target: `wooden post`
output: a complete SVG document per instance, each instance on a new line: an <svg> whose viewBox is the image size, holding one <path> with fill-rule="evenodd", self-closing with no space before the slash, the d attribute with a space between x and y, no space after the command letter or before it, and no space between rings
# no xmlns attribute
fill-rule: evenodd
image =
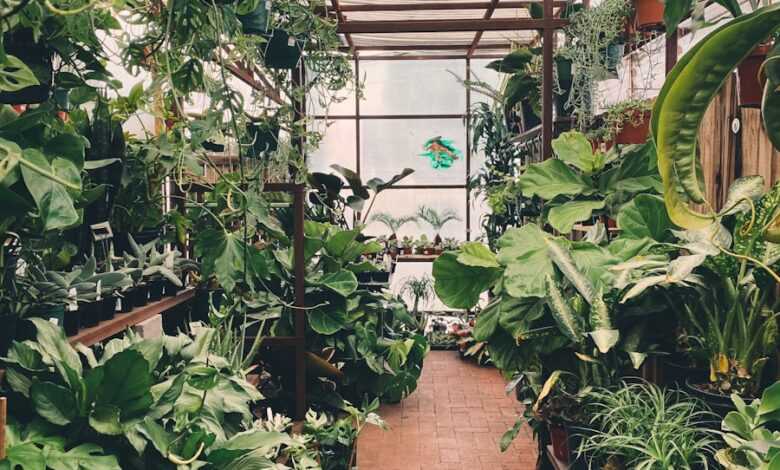
<svg viewBox="0 0 780 470"><path fill-rule="evenodd" d="M294 314L296 343L295 351L296 399L295 420L304 420L307 409L306 387L307 387L305 356L306 350L306 336L305 283L304 229L306 185L297 185L294 190L294 217L295 221L294 244L295 297L295 303L296 309Z"/></svg>
<svg viewBox="0 0 780 470"><path fill-rule="evenodd" d="M553 0L544 0L543 5L544 18L543 39L543 75L542 98L542 159L546 159L552 155L552 150L551 143L553 136L553 82L554 78L553 69L553 56L555 28L551 23L554 19L554 5Z"/></svg>

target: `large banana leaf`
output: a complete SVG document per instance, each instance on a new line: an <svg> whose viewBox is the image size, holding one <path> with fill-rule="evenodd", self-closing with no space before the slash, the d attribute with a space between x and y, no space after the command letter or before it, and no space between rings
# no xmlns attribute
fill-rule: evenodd
<svg viewBox="0 0 780 470"><path fill-rule="evenodd" d="M732 70L760 43L776 30L780 19L780 5L773 5L736 19L720 27L691 49L678 63L670 73L656 101L652 119L653 138L657 149L659 170L664 184L664 196L669 214L673 222L682 227L696 229L709 225L714 217L712 213L701 214L690 208L691 203L705 203L698 168L699 163L696 150L698 129L708 106Z"/></svg>

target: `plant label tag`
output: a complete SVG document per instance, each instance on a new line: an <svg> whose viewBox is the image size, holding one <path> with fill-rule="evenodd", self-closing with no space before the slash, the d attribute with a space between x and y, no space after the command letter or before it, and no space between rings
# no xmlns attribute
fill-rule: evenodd
<svg viewBox="0 0 780 470"><path fill-rule="evenodd" d="M294 37L289 37L288 40L288 47L295 47L296 45L296 41Z"/></svg>
<svg viewBox="0 0 780 470"><path fill-rule="evenodd" d="M121 312L122 308L122 299L121 297L117 297L116 305L115 310L117 312Z"/></svg>
<svg viewBox="0 0 780 470"><path fill-rule="evenodd" d="M57 318L51 317L53 318L49 318L49 322L56 326L59 326L59 322Z"/></svg>

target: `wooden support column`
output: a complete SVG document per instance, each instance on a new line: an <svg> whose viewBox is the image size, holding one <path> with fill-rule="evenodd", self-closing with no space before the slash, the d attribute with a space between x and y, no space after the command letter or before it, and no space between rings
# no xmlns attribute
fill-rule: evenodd
<svg viewBox="0 0 780 470"><path fill-rule="evenodd" d="M0 462L6 458L6 439L5 430L7 419L7 399L4 397L0 397Z"/></svg>
<svg viewBox="0 0 780 470"><path fill-rule="evenodd" d="M552 150L551 143L553 135L553 82L554 78L553 69L554 65L553 56L555 28L551 26L554 16L554 5L552 0L544 0L543 9L543 21L545 25L543 29L543 75L542 98L542 158L545 159L552 155Z"/></svg>
<svg viewBox="0 0 780 470"><path fill-rule="evenodd" d="M672 34L666 36L665 53L665 66L666 74L668 74L676 64L678 57L678 38L680 32L676 31Z"/></svg>
<svg viewBox="0 0 780 470"><path fill-rule="evenodd" d="M297 185L294 190L294 220L295 224L294 243L295 304L296 308L294 313L295 323L295 335L297 340L295 350L295 394L296 398L295 421L303 420L307 411L306 389L307 385L305 356L306 350L305 269L304 242L304 233L306 185Z"/></svg>

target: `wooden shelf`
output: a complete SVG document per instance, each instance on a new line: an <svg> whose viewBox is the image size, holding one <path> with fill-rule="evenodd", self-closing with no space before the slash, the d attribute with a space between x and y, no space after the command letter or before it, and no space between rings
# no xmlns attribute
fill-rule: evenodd
<svg viewBox="0 0 780 470"><path fill-rule="evenodd" d="M433 262L437 259L439 255L399 255L396 259L397 262Z"/></svg>
<svg viewBox="0 0 780 470"><path fill-rule="evenodd" d="M126 313L117 313L113 319L100 322L97 326L81 330L75 335L68 338L71 344L75 344L80 343L86 346L90 346L120 333L129 328L157 315L165 312L190 300L194 297L195 292L195 288L189 288L182 291L175 296L163 298L162 300L150 303L145 306L136 308L130 312Z"/></svg>
<svg viewBox="0 0 780 470"><path fill-rule="evenodd" d="M553 467L557 470L569 470L570 466L566 463L559 460L554 456L552 445L548 445L546 448L547 455Z"/></svg>

